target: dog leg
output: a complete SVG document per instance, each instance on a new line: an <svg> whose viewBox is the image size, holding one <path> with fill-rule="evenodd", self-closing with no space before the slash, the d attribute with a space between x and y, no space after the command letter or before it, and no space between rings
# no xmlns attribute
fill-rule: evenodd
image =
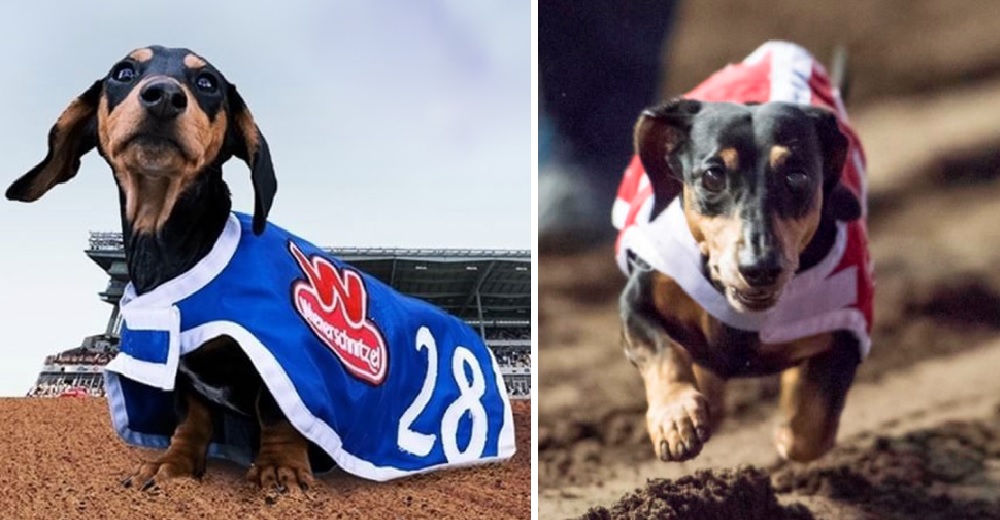
<svg viewBox="0 0 1000 520"><path fill-rule="evenodd" d="M709 404L696 386L690 360L684 359L683 350L675 345L671 345L653 357L639 369L645 383L648 407L646 418L648 431L658 458L664 461L684 461L696 457L710 437Z"/></svg>
<svg viewBox="0 0 1000 520"><path fill-rule="evenodd" d="M206 453L212 437L213 427L211 413L206 402L191 388L181 384L182 378L178 378L177 401L178 414L181 419L172 436L169 447L161 457L154 461L142 463L134 474L125 478L122 482L125 487L131 487L135 482L142 491L154 489L160 484L172 478L183 476L192 476L199 478L204 474L206 467Z"/></svg>
<svg viewBox="0 0 1000 520"><path fill-rule="evenodd" d="M708 405L709 418L708 425L709 431L716 431L720 425L725 415L725 380L719 376L713 371L698 364L693 364L693 371L696 379L697 387L706 398Z"/></svg>
<svg viewBox="0 0 1000 520"><path fill-rule="evenodd" d="M839 332L830 336L831 348L806 360L799 365L785 370L782 374L780 406L782 419L775 433L776 448L783 458L800 462L811 461L823 455L834 445L841 415L849 388L853 381L860 358L857 340L849 333Z"/></svg>
<svg viewBox="0 0 1000 520"><path fill-rule="evenodd" d="M633 275L622 296L621 309L625 329L626 355L637 366L645 384L648 407L646 418L648 432L658 458L664 461L685 461L697 456L710 435L709 404L705 397L698 389L691 359L686 350L669 338L656 319L655 308L649 304L647 273L640 272Z"/></svg>
<svg viewBox="0 0 1000 520"><path fill-rule="evenodd" d="M261 428L261 439L260 450L254 463L247 473L247 479L263 489L274 489L280 492L288 491L295 485L303 491L307 490L313 482L311 468L308 456L308 442L291 424L284 416L268 389L261 383L256 406Z"/></svg>

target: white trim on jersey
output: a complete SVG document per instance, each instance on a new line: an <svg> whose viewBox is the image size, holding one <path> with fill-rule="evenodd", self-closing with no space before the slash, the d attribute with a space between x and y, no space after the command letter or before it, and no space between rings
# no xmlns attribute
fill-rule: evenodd
<svg viewBox="0 0 1000 520"><path fill-rule="evenodd" d="M776 102L786 102L809 105L812 98L812 91L809 85L809 80L812 74L814 60L810 54L801 47L787 42L779 41L771 41L762 46L753 54L771 52L770 73L770 88L769 101Z"/></svg>
<svg viewBox="0 0 1000 520"><path fill-rule="evenodd" d="M168 347L165 361L161 363L140 360L123 351L119 352L110 362L105 365L104 370L124 374L128 374L129 378L141 383L168 391L173 391L181 353L180 336L180 313L176 306L172 306L161 308L134 308L122 306L121 311L125 327L133 331L149 331L167 334Z"/></svg>
<svg viewBox="0 0 1000 520"><path fill-rule="evenodd" d="M816 265L795 275L786 285L777 304L766 312L740 312L731 306L724 295L717 290L704 275L701 252L687 224L679 199L675 199L654 221L631 226L623 234L621 244L622 251L630 250L645 261L653 268L673 278L685 292L715 318L732 327L742 330L759 332L761 340L767 343L780 343L812 335L839 330L851 330L859 339L862 357L866 357L870 348L865 319L861 311L850 306L857 302L858 271L855 266L833 273L840 263L847 246L847 224L838 221L835 241L826 257ZM626 259L623 253L618 261Z"/></svg>
<svg viewBox="0 0 1000 520"><path fill-rule="evenodd" d="M612 207L612 215L611 220L614 227L620 230L625 227L628 215L631 207L629 202L620 198L616 198Z"/></svg>
<svg viewBox="0 0 1000 520"><path fill-rule="evenodd" d="M512 457L516 451L512 410L508 399L504 399L504 422L498 438L497 455L456 463L445 463L416 470L404 470L388 466L379 466L355 456L344 449L339 435L326 423L311 413L297 392L290 378L271 353L256 337L237 323L225 321L216 321L203 324L180 335L184 351L192 351L213 337L226 336L233 337L253 363L284 415L295 428L311 442L322 448L341 468L350 474L377 481L384 481L426 473L441 469L448 469L506 460ZM169 437L139 433L130 429L123 393L115 370L108 373L106 388L114 427L121 437L131 444L145 447L156 446L165 447L169 445ZM505 388L498 364L490 351L493 367L499 389ZM129 371L121 374L135 380L134 374ZM216 454L222 451L215 451L209 454Z"/></svg>

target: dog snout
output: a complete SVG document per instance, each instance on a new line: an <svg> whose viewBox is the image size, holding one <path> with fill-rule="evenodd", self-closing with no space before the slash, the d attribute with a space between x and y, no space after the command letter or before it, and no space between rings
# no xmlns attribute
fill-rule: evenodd
<svg viewBox="0 0 1000 520"><path fill-rule="evenodd" d="M763 288L775 285L782 271L782 264L779 246L769 216L762 208L754 208L758 210L750 214L744 221L743 238L737 249L737 269L747 285L757 288Z"/></svg>
<svg viewBox="0 0 1000 520"><path fill-rule="evenodd" d="M749 285L753 287L764 287L773 286L777 281L782 271L778 255L774 254L769 254L762 257L758 257L746 262L741 261L738 266L739 273Z"/></svg>
<svg viewBox="0 0 1000 520"><path fill-rule="evenodd" d="M188 102L187 96L176 82L167 80L152 81L144 86L140 94L140 101L149 114L161 120L168 120L174 118L186 109Z"/></svg>

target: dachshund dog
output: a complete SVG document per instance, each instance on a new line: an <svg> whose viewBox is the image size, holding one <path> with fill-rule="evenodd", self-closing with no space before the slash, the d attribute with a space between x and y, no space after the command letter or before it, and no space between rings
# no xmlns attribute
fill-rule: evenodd
<svg viewBox="0 0 1000 520"><path fill-rule="evenodd" d="M189 50L153 46L133 51L66 108L49 133L46 159L8 187L6 198L30 203L77 173L82 155L95 148L110 166L119 190L125 255L130 279L121 302L121 352L106 366L105 381L114 428L129 444L167 449L156 461L142 463L122 484L148 490L173 477L203 475L208 455L251 465L246 477L262 488L284 491L310 487L313 471L327 471L336 465L353 474L380 481L438 469L507 459L515 452L512 413L498 365L480 336L464 322L427 303L395 292L392 288L267 221L277 186L268 145L235 86L202 57ZM249 165L255 198L253 216L231 211L230 193L222 177L222 166L234 155Z"/></svg>
<svg viewBox="0 0 1000 520"><path fill-rule="evenodd" d="M696 458L723 416L725 379L781 373L781 417L774 439L781 456L798 461L815 460L833 445L845 399L859 363L869 350L872 286L864 220L863 155L856 136L846 123L842 102L823 69L804 49L786 42L769 42L741 63L724 68L683 97L643 111L635 127L636 156L622 181L612 218L621 232L617 246L618 265L630 276L620 299L627 356L644 379L648 407L646 424L657 457L668 462Z"/></svg>
<svg viewBox="0 0 1000 520"><path fill-rule="evenodd" d="M202 57L188 50L154 46L133 51L68 106L49 132L46 159L11 185L5 194L9 200L33 202L57 184L70 180L78 171L81 156L96 147L113 171L120 195L123 238L129 274L139 295L187 271L209 252L227 221L231 207L229 191L222 179L222 166L232 155L241 158L251 169L255 198L253 225L258 234L263 228L277 188L268 146L235 86ZM181 363L176 403L179 420L166 453L154 461L144 463L122 482L128 487L137 482L144 491L173 476L202 476L206 466L206 454L213 428L211 408L215 405L195 388L215 388L211 395L226 397L224 405L258 419L260 426L260 451L247 477L262 487L308 486L312 481L306 441L284 418L253 365L231 338L220 337L185 357Z"/></svg>

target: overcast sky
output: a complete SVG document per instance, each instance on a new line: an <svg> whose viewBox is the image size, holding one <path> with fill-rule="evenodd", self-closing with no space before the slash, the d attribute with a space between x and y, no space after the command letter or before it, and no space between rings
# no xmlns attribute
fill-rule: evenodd
<svg viewBox="0 0 1000 520"><path fill-rule="evenodd" d="M0 17L0 48L6 49L0 75L0 182L3 189L45 156L47 132L66 105L133 48L154 44L191 48L217 66L239 89L269 143L280 187L269 219L320 245L346 246L501 248L530 249L530 2L526 0L419 0L280 2L112 2L23 2ZM95 152L85 156L78 176L31 205L0 200L0 331L0 395L24 395L33 383L45 355L78 346L83 336L102 332L111 308L97 299L108 277L83 254L90 230L120 230L118 198L109 168ZM236 159L224 168L236 209L253 212L248 170Z"/></svg>

